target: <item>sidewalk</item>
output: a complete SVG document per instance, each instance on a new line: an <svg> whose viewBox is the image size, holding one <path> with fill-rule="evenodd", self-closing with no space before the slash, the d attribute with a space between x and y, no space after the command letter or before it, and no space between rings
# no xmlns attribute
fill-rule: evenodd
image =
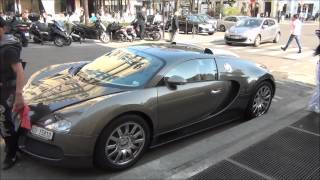
<svg viewBox="0 0 320 180"><path fill-rule="evenodd" d="M284 128L267 138L231 156L193 176L189 179L201 180L222 179L301 179L318 180L320 176L320 127L319 115L313 113L305 115L294 123Z"/></svg>

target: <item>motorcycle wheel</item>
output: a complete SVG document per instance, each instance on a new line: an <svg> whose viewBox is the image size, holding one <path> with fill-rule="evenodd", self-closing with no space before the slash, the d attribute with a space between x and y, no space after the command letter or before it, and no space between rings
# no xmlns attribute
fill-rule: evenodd
<svg viewBox="0 0 320 180"><path fill-rule="evenodd" d="M63 47L65 42L64 38L60 36L56 36L55 38L54 36L54 44L59 47Z"/></svg>
<svg viewBox="0 0 320 180"><path fill-rule="evenodd" d="M41 40L38 40L40 39L34 36L33 39L34 43L41 43Z"/></svg>
<svg viewBox="0 0 320 180"><path fill-rule="evenodd" d="M108 36L104 31L100 36L100 41L104 43L108 43L110 40L109 34Z"/></svg>
<svg viewBox="0 0 320 180"><path fill-rule="evenodd" d="M161 38L161 36L160 32L156 32L152 37L153 41L159 41Z"/></svg>
<svg viewBox="0 0 320 180"><path fill-rule="evenodd" d="M67 38L66 40L65 38L65 42L64 45L69 46L71 45L72 41L72 39L71 38Z"/></svg>

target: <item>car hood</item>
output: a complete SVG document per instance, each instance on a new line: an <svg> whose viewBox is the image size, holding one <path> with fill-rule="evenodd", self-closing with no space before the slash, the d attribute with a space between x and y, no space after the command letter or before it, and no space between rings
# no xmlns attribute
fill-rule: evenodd
<svg viewBox="0 0 320 180"><path fill-rule="evenodd" d="M255 28L249 27L240 27L232 26L229 31L229 33L236 34L242 34L248 31L253 32L257 31L259 28L260 27Z"/></svg>
<svg viewBox="0 0 320 180"><path fill-rule="evenodd" d="M91 83L87 82L76 75L74 76L68 73L68 70L64 70L49 77L44 78L40 80L30 83L28 87L24 91L24 96L26 101L29 105L32 111L36 112L38 115L38 119L53 112L65 107L72 105L98 97L116 93L123 92L123 89L111 87L101 86Z"/></svg>

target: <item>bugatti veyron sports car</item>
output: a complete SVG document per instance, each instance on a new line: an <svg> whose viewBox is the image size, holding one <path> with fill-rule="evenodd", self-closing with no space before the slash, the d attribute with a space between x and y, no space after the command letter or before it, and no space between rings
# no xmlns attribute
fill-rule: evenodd
<svg viewBox="0 0 320 180"><path fill-rule="evenodd" d="M219 51L178 44L149 44L114 50L92 61L63 64L51 66L35 73L29 80L24 90L24 95L31 108L32 129L19 138L19 146L21 150L32 156L53 163L70 166L83 166L94 165L104 169L119 170L127 168L136 163L147 149L218 125L239 119L239 117L253 118L265 114L270 107L275 90L275 85L273 77L266 68L258 64L242 60L231 54L226 54Z"/></svg>

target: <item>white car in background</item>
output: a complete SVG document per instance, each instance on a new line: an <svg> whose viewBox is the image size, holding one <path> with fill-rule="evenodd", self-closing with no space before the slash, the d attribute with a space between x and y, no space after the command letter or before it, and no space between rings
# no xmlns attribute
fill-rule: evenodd
<svg viewBox="0 0 320 180"><path fill-rule="evenodd" d="M234 43L235 44L251 44L255 46L259 46L261 42L267 42L272 41L270 42L278 43L280 39L281 32L278 24L274 19L268 18L247 18L240 21L234 26L233 26L228 30L226 31L225 36L225 40L226 44L230 45Z"/></svg>

